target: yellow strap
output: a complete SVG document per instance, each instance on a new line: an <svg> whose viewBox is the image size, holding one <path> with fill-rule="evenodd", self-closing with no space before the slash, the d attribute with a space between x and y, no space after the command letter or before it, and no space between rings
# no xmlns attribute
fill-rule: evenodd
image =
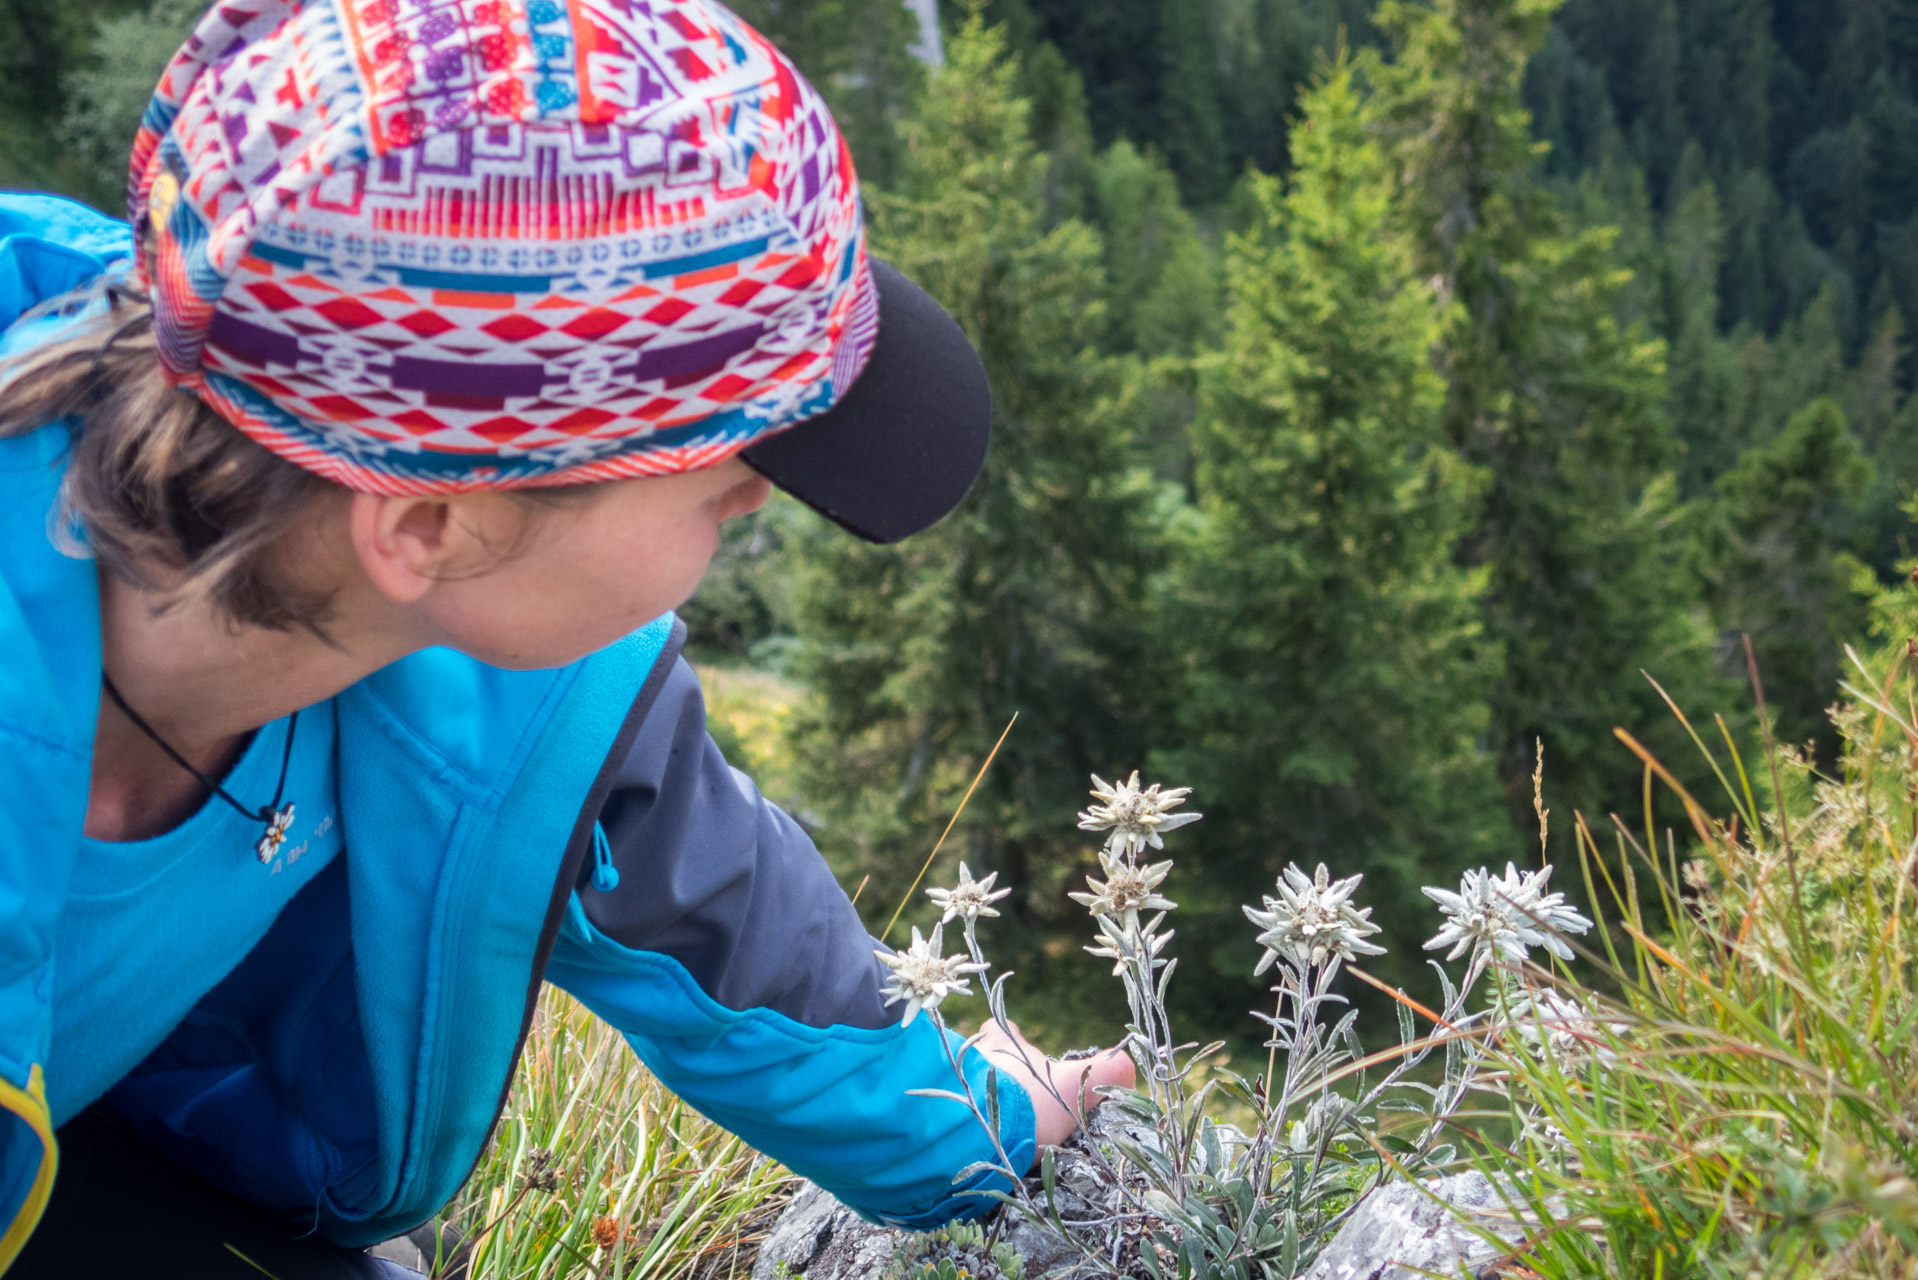
<svg viewBox="0 0 1918 1280"><path fill-rule="evenodd" d="M57 1162L57 1146L46 1101L41 1067L37 1063L31 1067L26 1087L22 1089L0 1076L0 1104L23 1120L41 1140L42 1155L33 1183L11 1222L0 1236L0 1274L9 1268L36 1227L48 1201L54 1181Z"/></svg>

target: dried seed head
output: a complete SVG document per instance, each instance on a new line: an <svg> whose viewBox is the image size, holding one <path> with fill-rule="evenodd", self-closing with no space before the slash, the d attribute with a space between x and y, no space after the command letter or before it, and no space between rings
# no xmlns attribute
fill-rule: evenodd
<svg viewBox="0 0 1918 1280"><path fill-rule="evenodd" d="M550 1193L558 1191L561 1181L561 1173L554 1165L554 1152L548 1147L535 1147L527 1152L523 1165L520 1184L524 1190Z"/></svg>
<svg viewBox="0 0 1918 1280"><path fill-rule="evenodd" d="M617 1216L609 1214L596 1218L592 1225L591 1232L592 1238L597 1247L603 1250L610 1250L618 1244L623 1230L622 1223Z"/></svg>

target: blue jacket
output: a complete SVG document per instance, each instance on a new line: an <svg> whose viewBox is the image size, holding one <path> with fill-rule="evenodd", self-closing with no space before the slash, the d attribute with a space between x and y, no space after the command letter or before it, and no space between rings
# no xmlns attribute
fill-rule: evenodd
<svg viewBox="0 0 1918 1280"><path fill-rule="evenodd" d="M206 994L174 1033L104 1099L167 1155L216 1184L351 1244L379 1241L430 1218L467 1177L499 1112L542 980L562 986L623 1032L647 1067L693 1106L877 1220L924 1227L985 1207L953 1174L993 1152L963 1107L905 1091L951 1085L947 1048L927 1018L905 1027L883 1005L872 941L804 833L725 762L707 734L697 682L678 654L684 631L670 616L563 670L506 673L447 650L427 650L386 668L337 696L339 783L346 852L299 891L249 957L230 973L200 975ZM43 1082L58 918L83 827L101 672L95 565L56 551L48 531L70 428L60 422L0 443L0 866L0 1270L29 1235L53 1183L56 1150ZM0 329L0 357L40 341L62 321L21 313L92 278L129 250L126 226L52 197L0 196ZM1000 1081L1001 1142L1021 1166L1033 1153L1033 1110L1022 1088ZM604 893L593 887L595 828L604 833L619 882ZM985 1065L974 1052L963 1059L974 1093L983 1097Z"/></svg>

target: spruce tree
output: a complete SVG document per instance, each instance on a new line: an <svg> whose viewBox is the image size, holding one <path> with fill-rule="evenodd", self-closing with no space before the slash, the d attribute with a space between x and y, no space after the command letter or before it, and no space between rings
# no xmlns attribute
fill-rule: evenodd
<svg viewBox="0 0 1918 1280"><path fill-rule="evenodd" d="M1202 203L1221 196L1232 175L1227 151L1220 60L1213 46L1209 5L1188 0L997 0L992 11L1023 28L1031 21L1031 39L1051 42L1085 77L1090 114L1099 142L1107 144L1121 136L1164 153L1190 198Z"/></svg>
<svg viewBox="0 0 1918 1280"><path fill-rule="evenodd" d="M73 76L84 73L115 75L107 60L127 49L101 46L97 41L99 26L132 9L145 9L122 0L11 0L0 6L0 187L46 187L87 199L116 214L123 213L126 160L138 115L126 122L118 141L117 170L110 184L100 185L88 156L76 156L61 128ZM166 59L178 45L177 27L158 33L156 46L135 51L131 69L118 73L134 81L143 106Z"/></svg>
<svg viewBox="0 0 1918 1280"><path fill-rule="evenodd" d="M1156 153L1139 150L1122 138L1099 156L1092 173L1094 215L1104 242L1114 349L1153 356L1194 354L1201 345L1209 345L1218 328L1219 288L1212 252L1198 232L1196 220L1180 202L1176 179Z"/></svg>
<svg viewBox="0 0 1918 1280"><path fill-rule="evenodd" d="M1711 481L1735 463L1740 447L1750 439L1733 415L1738 341L1721 338L1718 326L1719 305L1718 274L1723 254L1724 227L1716 187L1708 180L1698 184L1682 198L1666 225L1665 244L1666 331L1669 335L1668 384L1676 434L1684 452L1679 474L1682 492L1688 497L1708 492Z"/></svg>
<svg viewBox="0 0 1918 1280"><path fill-rule="evenodd" d="M1518 91L1525 66L1543 38L1557 0L1437 0L1428 7L1387 1L1378 16L1396 51L1392 60L1368 59L1396 183L1394 204L1415 246L1417 262L1456 303L1439 348L1448 391L1443 420L1453 446L1490 476L1487 499L1463 554L1488 574L1484 611L1488 635L1504 650L1505 674L1493 691L1491 741L1515 823L1530 827L1535 739L1545 743L1547 800L1559 812L1604 813L1633 793L1639 767L1612 739L1614 725L1654 735L1677 758L1682 740L1641 671L1650 671L1694 711L1707 712L1717 702L1705 632L1694 611L1677 521L1661 342L1618 320L1615 308L1626 277L1610 258L1608 229L1574 230L1535 172L1539 156Z"/></svg>
<svg viewBox="0 0 1918 1280"><path fill-rule="evenodd" d="M1868 563L1887 583L1900 577L1898 564L1913 555L1913 526L1904 509L1918 475L1918 396L1909 395L1900 373L1908 358L1903 315L1895 305L1884 311L1871 341L1849 379L1844 399L1848 418L1877 475L1857 509L1859 521L1866 534L1858 549Z"/></svg>
<svg viewBox="0 0 1918 1280"><path fill-rule="evenodd" d="M1477 597L1486 575L1457 567L1457 545L1477 514L1479 477L1450 449L1443 430L1444 389L1431 364L1444 310L1388 223L1389 188L1377 144L1368 134L1351 64L1342 61L1305 97L1288 185L1261 175L1251 180L1258 225L1230 241L1228 329L1222 353L1208 362L1193 436L1202 519L1184 550L1172 630L1185 650L1191 676L1178 723L1185 745L1165 754L1161 774L1191 786L1208 819L1185 842L1203 849L1207 871L1228 903L1293 860L1368 874L1367 897L1395 938L1390 966L1416 970L1419 884L1447 881L1462 864L1514 845L1502 821L1496 782L1480 744L1496 657L1481 634Z"/></svg>
<svg viewBox="0 0 1918 1280"><path fill-rule="evenodd" d="M1132 384L1127 398L1134 409L1139 445L1153 473L1185 489L1191 485L1192 461L1188 435L1194 409L1195 359L1216 345L1223 305L1220 254L1179 198L1178 183L1161 157L1122 138L1097 157L1091 172L1089 207L1105 246L1109 350L1139 358L1125 362Z"/></svg>
<svg viewBox="0 0 1918 1280"><path fill-rule="evenodd" d="M1139 764L1164 680L1146 653L1145 582L1161 558L1157 488L1132 459L1119 364L1095 348L1104 330L1102 246L1096 232L1077 220L1044 227L1046 158L1029 136L1029 112L999 30L973 17L954 36L907 136L900 186L893 192L869 192L874 250L930 291L963 326L981 353L994 392L994 438L984 471L961 507L933 529L896 546L865 546L814 521L791 542L798 651L792 668L814 695L793 726L805 807L821 817L820 844L845 875L874 877L862 904L883 924L1010 717L1019 719L944 857L967 856L977 874L996 869L1018 893L1012 907L1030 919L1055 908L1084 846L1072 833L1089 774Z"/></svg>
<svg viewBox="0 0 1918 1280"><path fill-rule="evenodd" d="M1842 646L1863 636L1868 619L1866 585L1876 581L1852 551L1859 534L1853 513L1872 481L1873 471L1836 401L1819 398L1796 413L1775 440L1749 449L1717 483L1717 500L1698 537L1698 568L1729 651L1743 666L1742 635L1750 635L1780 742L1813 744L1828 763L1836 746L1835 732L1822 713L1846 673Z"/></svg>

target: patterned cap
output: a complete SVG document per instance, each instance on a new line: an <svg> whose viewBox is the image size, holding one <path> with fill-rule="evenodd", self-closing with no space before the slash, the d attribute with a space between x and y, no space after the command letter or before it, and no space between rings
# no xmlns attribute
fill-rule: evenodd
<svg viewBox="0 0 1918 1280"><path fill-rule="evenodd" d="M569 483L698 470L835 405L863 370L879 320L851 157L822 101L770 42L711 0L232 0L214 5L165 72L133 148L129 201L165 373L279 456L358 491L407 494Z"/></svg>

